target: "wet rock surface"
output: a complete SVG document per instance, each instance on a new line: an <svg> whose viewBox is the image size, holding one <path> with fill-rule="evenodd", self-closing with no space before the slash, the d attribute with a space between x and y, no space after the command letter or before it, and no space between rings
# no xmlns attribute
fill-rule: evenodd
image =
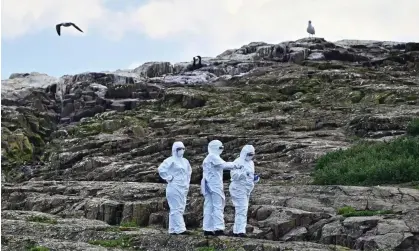
<svg viewBox="0 0 419 251"><path fill-rule="evenodd" d="M2 82L2 245L6 250L23 250L28 247L44 246L54 250L195 250L208 246L223 250L419 250L419 190L394 187L312 186L310 173L317 158L333 150L350 147L354 138L385 140L405 134L407 123L413 118L419 117L419 54L416 43L345 40L332 43L320 38L310 38L276 44L254 42L237 49L228 50L213 58L202 58L202 64L192 69L190 63L149 62L131 71L94 72L56 78L37 73L19 73ZM219 139L226 145L222 158L230 161L237 157L243 144L253 143L257 151L256 168L262 179L252 194L248 217L248 238L204 238L201 233L203 200L198 186L202 173L201 163L206 154L207 143L213 139ZM168 205L165 199L165 184L158 178L157 167L169 154L174 140L182 140L187 148L186 156L192 164L193 171L185 221L193 232L192 236L170 236L166 234ZM229 173L225 172L227 234L231 232L234 214L228 191ZM383 212L375 215L347 216L337 213L344 206L367 212Z"/></svg>

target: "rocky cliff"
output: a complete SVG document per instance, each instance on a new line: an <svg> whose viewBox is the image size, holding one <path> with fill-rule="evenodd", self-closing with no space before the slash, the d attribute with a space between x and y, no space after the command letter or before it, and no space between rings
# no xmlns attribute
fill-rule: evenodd
<svg viewBox="0 0 419 251"><path fill-rule="evenodd" d="M272 44L254 42L237 49L228 50L213 58L203 58L202 65L193 67L188 63L149 62L133 70L110 72L91 72L57 78L37 73L19 73L2 82L2 169L2 246L7 250L219 250L419 250L419 190L395 185L366 187L333 185L312 185L312 171L318 158L333 150L349 148L357 139L381 141L404 135L409 122L419 117L419 43L344 40L332 43L320 38L313 38ZM213 139L221 139L226 148L223 158L231 161L238 155L242 146L248 143L254 144L257 153L256 168L262 179L253 192L249 211L248 238L204 238L201 233L203 200L198 186L202 173L201 163L206 154L207 143ZM192 236L170 236L166 234L168 205L165 200L165 185L159 178L156 167L170 154L171 144L176 140L182 140L187 148L186 156L192 164L193 171L186 216L187 227L194 231ZM225 172L227 233L231 230L234 212L227 189L229 175Z"/></svg>

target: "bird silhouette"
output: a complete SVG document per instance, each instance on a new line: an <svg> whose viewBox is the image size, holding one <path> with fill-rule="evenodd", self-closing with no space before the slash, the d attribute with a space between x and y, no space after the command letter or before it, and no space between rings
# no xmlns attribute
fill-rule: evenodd
<svg viewBox="0 0 419 251"><path fill-rule="evenodd" d="M62 34L60 34L61 32L61 26L65 27L69 27L72 26L81 32L83 32L80 28L73 23L71 22L65 22L63 23L57 24L56 26L56 30L59 36Z"/></svg>

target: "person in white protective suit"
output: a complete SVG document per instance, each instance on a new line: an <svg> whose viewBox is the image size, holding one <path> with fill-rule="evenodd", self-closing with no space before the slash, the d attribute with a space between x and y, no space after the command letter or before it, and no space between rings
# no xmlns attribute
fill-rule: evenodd
<svg viewBox="0 0 419 251"><path fill-rule="evenodd" d="M224 217L225 197L223 183L223 169L229 170L242 168L243 167L233 162L225 162L220 156L224 148L221 141L217 140L212 140L208 146L208 154L203 162L203 177L201 181L201 192L204 196L203 225L204 235L223 235L225 227Z"/></svg>
<svg viewBox="0 0 419 251"><path fill-rule="evenodd" d="M168 183L166 189L166 196L170 210L169 217L169 223L168 232L171 234L190 234L186 230L186 228L183 216L186 207L187 199L192 171L191 165L187 159L183 158L185 151L185 147L183 143L177 140L172 147L172 156L165 159L158 168L159 176Z"/></svg>
<svg viewBox="0 0 419 251"><path fill-rule="evenodd" d="M232 201L235 208L235 216L233 230L233 235L237 237L246 237L247 214L248 210L249 200L250 195L254 187L254 183L258 183L260 179L259 176L255 174L254 165L253 159L255 154L255 148L251 145L245 145L242 149L239 157L234 162L238 164L243 166L243 168L239 170L233 170L230 172L231 178L231 183L229 189Z"/></svg>

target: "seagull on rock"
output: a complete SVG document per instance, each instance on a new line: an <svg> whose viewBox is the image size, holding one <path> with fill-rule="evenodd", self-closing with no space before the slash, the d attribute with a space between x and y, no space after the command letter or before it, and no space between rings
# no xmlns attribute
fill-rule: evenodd
<svg viewBox="0 0 419 251"><path fill-rule="evenodd" d="M60 36L61 30L61 26L65 27L69 27L72 26L81 32L83 32L80 28L73 23L71 22L66 22L62 23L56 25L56 30L59 36Z"/></svg>
<svg viewBox="0 0 419 251"><path fill-rule="evenodd" d="M315 30L311 23L310 19L308 22L307 32L309 33L309 38L310 36L311 35L315 35Z"/></svg>

